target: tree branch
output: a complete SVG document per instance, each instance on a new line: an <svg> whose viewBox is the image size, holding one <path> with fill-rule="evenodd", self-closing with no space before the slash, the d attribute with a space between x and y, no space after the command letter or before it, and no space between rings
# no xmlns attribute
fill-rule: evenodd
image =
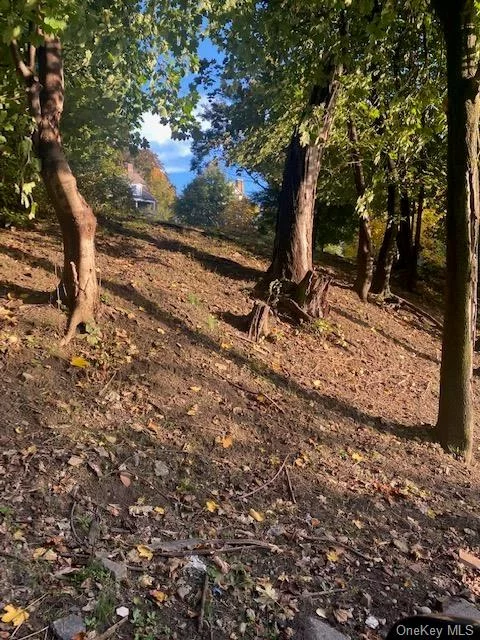
<svg viewBox="0 0 480 640"><path fill-rule="evenodd" d="M27 65L21 56L17 41L13 40L11 41L10 48L18 74L26 81L33 77L33 72Z"/></svg>

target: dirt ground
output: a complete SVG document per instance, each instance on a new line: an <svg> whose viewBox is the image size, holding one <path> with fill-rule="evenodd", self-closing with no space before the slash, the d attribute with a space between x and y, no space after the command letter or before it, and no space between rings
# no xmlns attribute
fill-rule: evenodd
<svg viewBox="0 0 480 640"><path fill-rule="evenodd" d="M436 416L440 347L438 330L427 319L404 308L360 303L349 288L350 272L335 262L330 317L308 329L278 322L267 339L257 345L248 341L241 325L251 306L248 293L267 262L238 244L193 231L157 226L129 225L99 232L98 263L102 292L100 323L66 347L59 346L65 323L64 311L41 303L56 286L62 261L60 241L52 230L0 231L0 611L10 604L30 616L18 627L0 622L0 638L49 637L48 624L63 615L79 613L87 623L88 637L96 637L119 620L115 608L127 606L130 618L116 630L116 637L149 640L168 638L281 639L294 637L297 621L306 613L320 616L352 638L383 638L392 622L422 606L437 610L446 596L459 594L474 602L480 599L480 573L460 560L464 552L480 555L480 440L477 433L474 464L468 469L428 440ZM127 574L117 582L105 567L99 555L109 556Z"/></svg>

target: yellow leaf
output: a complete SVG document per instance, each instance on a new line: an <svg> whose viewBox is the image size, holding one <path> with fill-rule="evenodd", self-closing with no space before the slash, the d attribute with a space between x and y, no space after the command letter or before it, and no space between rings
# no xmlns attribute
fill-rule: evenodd
<svg viewBox="0 0 480 640"><path fill-rule="evenodd" d="M138 552L138 554L141 558L145 558L150 561L153 557L153 552L148 546L140 544L136 548Z"/></svg>
<svg viewBox="0 0 480 640"><path fill-rule="evenodd" d="M50 549L48 549L42 557L44 560L52 562L57 560L58 556L58 555L54 550Z"/></svg>
<svg viewBox="0 0 480 640"><path fill-rule="evenodd" d="M190 389L191 390L195 392L199 392L200 391L202 387L200 386L191 386Z"/></svg>
<svg viewBox="0 0 480 640"><path fill-rule="evenodd" d="M70 364L73 366L81 368L87 368L90 364L91 363L81 356L73 356L71 359Z"/></svg>
<svg viewBox="0 0 480 640"><path fill-rule="evenodd" d="M259 393L256 397L256 400L260 403L265 403L266 401L266 397L264 395L260 394Z"/></svg>
<svg viewBox="0 0 480 640"><path fill-rule="evenodd" d="M258 522L263 522L265 518L264 514L253 509L250 509L249 511L249 515L255 520Z"/></svg>
<svg viewBox="0 0 480 640"><path fill-rule="evenodd" d="M220 346L221 346L221 349L226 350L228 350L232 348L232 344L227 342L222 342Z"/></svg>
<svg viewBox="0 0 480 640"><path fill-rule="evenodd" d="M193 416L196 415L196 414L198 410L198 406L199 405L195 404L187 411L187 415Z"/></svg>
<svg viewBox="0 0 480 640"><path fill-rule="evenodd" d="M19 529L15 531L13 535L13 539L17 541L25 541L25 538L22 530L20 529Z"/></svg>
<svg viewBox="0 0 480 640"><path fill-rule="evenodd" d="M36 548L33 552L33 559L38 559L43 556L46 552L46 548L40 547L41 548Z"/></svg>
<svg viewBox="0 0 480 640"><path fill-rule="evenodd" d="M321 380L316 379L312 381L313 386L316 388L320 387L322 383L321 384Z"/></svg>
<svg viewBox="0 0 480 640"><path fill-rule="evenodd" d="M364 525L360 520L352 520L353 524L359 529L363 529Z"/></svg>
<svg viewBox="0 0 480 640"><path fill-rule="evenodd" d="M160 604L161 603L165 602L168 598L168 596L165 592L157 590L153 590L149 592L150 594L156 602Z"/></svg>
<svg viewBox="0 0 480 640"><path fill-rule="evenodd" d="M5 613L1 616L1 621L5 623L9 623L16 627L24 623L28 619L30 614L25 610L21 608L18 608L11 604L4 605L4 608Z"/></svg>
<svg viewBox="0 0 480 640"><path fill-rule="evenodd" d="M337 562L338 562L340 556L336 550L330 550L330 551L326 553L326 556L329 561L334 563Z"/></svg>
<svg viewBox="0 0 480 640"><path fill-rule="evenodd" d="M359 463L363 461L364 460L363 456L360 453L354 452L350 454L352 455L351 456L352 460Z"/></svg>
<svg viewBox="0 0 480 640"><path fill-rule="evenodd" d="M164 515L165 513L165 509L163 507L157 506L154 508L154 512L160 515Z"/></svg>
<svg viewBox="0 0 480 640"><path fill-rule="evenodd" d="M229 448L231 447L233 443L233 438L231 434L224 436L220 436L216 438L216 442L222 446L224 448Z"/></svg>
<svg viewBox="0 0 480 640"><path fill-rule="evenodd" d="M211 500L207 500L205 504L205 506L208 511L213 513L214 512L218 510L218 505L215 501Z"/></svg>

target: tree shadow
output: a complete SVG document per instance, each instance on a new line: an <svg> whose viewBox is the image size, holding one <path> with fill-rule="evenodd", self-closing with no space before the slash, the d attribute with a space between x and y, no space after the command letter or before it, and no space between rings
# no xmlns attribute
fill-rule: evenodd
<svg viewBox="0 0 480 640"><path fill-rule="evenodd" d="M283 389L324 410L338 415L358 423L368 423L376 430L383 433L390 433L402 438L408 439L415 438L429 439L429 430L422 425L418 427L408 427L398 422L371 415L338 398L333 397L315 390L309 390L303 387L297 382L270 369L262 369L260 374L252 361L248 357L232 350L228 354L228 358L240 367L245 367L255 375L260 375L265 378L273 385L279 389ZM146 297L137 290L125 285L107 279L102 285L111 292L138 307L143 307L150 316L172 328L179 329L189 340L202 346L210 352L223 357L225 354L220 345L207 335L189 328L184 322L167 311L162 309L154 302Z"/></svg>
<svg viewBox="0 0 480 640"><path fill-rule="evenodd" d="M406 342L398 338L387 333L383 328L375 327L376 332L387 340L391 341L416 357L419 357L436 365L439 365L439 360L426 353L414 348ZM334 305L330 307L336 314L364 328L371 328L370 324L360 318L354 316Z"/></svg>
<svg viewBox="0 0 480 640"><path fill-rule="evenodd" d="M0 281L0 297L6 297L9 293L13 293L17 297L21 299L23 303L37 305L46 305L52 302L52 291L43 291L18 285L14 283L4 281Z"/></svg>
<svg viewBox="0 0 480 640"><path fill-rule="evenodd" d="M189 244L177 239L165 238L158 238L146 232L136 229L129 229L116 222L106 221L104 224L110 229L123 236L132 237L146 242L161 250L186 255L191 257L198 261L205 269L211 272L216 273L234 280L249 281L253 281L259 278L262 273L261 270L243 265L229 258L220 257L202 250ZM101 248L106 253L115 257L123 257L123 254L110 245L106 245ZM195 229L187 230L183 233L192 232L201 232Z"/></svg>

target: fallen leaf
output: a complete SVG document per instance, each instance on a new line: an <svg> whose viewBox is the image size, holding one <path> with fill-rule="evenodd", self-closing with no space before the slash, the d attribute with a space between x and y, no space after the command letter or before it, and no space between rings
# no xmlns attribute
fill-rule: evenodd
<svg viewBox="0 0 480 640"><path fill-rule="evenodd" d="M315 388L319 388L320 387L322 383L321 380L316 379L312 381L312 383Z"/></svg>
<svg viewBox="0 0 480 640"><path fill-rule="evenodd" d="M218 510L218 505L215 501L211 500L207 500L205 504L205 506L208 511L213 513L214 512Z"/></svg>
<svg viewBox="0 0 480 640"><path fill-rule="evenodd" d="M73 356L71 359L70 364L75 367L82 368L86 368L90 366L90 362L81 356Z"/></svg>
<svg viewBox="0 0 480 640"><path fill-rule="evenodd" d="M255 521L259 522L263 522L265 519L265 518L264 514L260 512L253 509L249 509L249 514Z"/></svg>
<svg viewBox="0 0 480 640"><path fill-rule="evenodd" d="M136 548L138 552L138 554L141 558L145 558L150 561L153 557L153 552L148 546L140 544Z"/></svg>
<svg viewBox="0 0 480 640"><path fill-rule="evenodd" d="M33 559L38 559L43 556L46 552L47 551L46 548L40 547L35 549L34 550L32 555Z"/></svg>
<svg viewBox="0 0 480 640"><path fill-rule="evenodd" d="M361 520L352 520L353 524L359 529L363 529L364 525Z"/></svg>
<svg viewBox="0 0 480 640"><path fill-rule="evenodd" d="M198 404L194 404L187 412L187 415L193 416L197 414L198 410Z"/></svg>
<svg viewBox="0 0 480 640"><path fill-rule="evenodd" d="M343 624L344 624L350 619L353 617L351 610L339 609L337 609L333 611L334 615L334 616L338 623Z"/></svg>
<svg viewBox="0 0 480 640"><path fill-rule="evenodd" d="M164 602L168 599L168 595L165 592L157 590L152 590L149 592L153 599L159 604L160 604Z"/></svg>
<svg viewBox="0 0 480 640"><path fill-rule="evenodd" d="M121 479L120 480L125 487L129 487L131 484L131 479L130 475L122 472L119 477Z"/></svg>
<svg viewBox="0 0 480 640"><path fill-rule="evenodd" d="M22 624L29 618L30 614L25 610L21 608L15 606L11 604L4 605L4 608L5 613L1 616L1 621L5 623L9 623L16 627Z"/></svg>
<svg viewBox="0 0 480 640"><path fill-rule="evenodd" d="M319 608L317 608L315 612L320 618L324 618L325 619L327 618L327 614L325 609Z"/></svg>
<svg viewBox="0 0 480 640"><path fill-rule="evenodd" d="M459 558L462 563L470 567L475 569L480 570L480 558L472 554L465 550L461 549L459 551Z"/></svg>
<svg viewBox="0 0 480 640"><path fill-rule="evenodd" d="M68 463L69 465L75 467L77 467L83 464L84 460L82 457L74 455L73 455L69 458Z"/></svg>
<svg viewBox="0 0 480 640"><path fill-rule="evenodd" d="M200 386L191 386L190 389L191 390L195 392L199 392L200 391L202 387Z"/></svg>
<svg viewBox="0 0 480 640"><path fill-rule="evenodd" d="M218 436L215 440L216 442L226 449L231 447L233 443L233 439L232 435L227 435L225 436Z"/></svg>
<svg viewBox="0 0 480 640"><path fill-rule="evenodd" d="M341 554L338 550L334 549L330 550L326 553L326 557L330 562L337 563L340 558Z"/></svg>
<svg viewBox="0 0 480 640"><path fill-rule="evenodd" d="M154 512L160 515L164 515L165 513L165 508L158 506L157 505L154 509Z"/></svg>
<svg viewBox="0 0 480 640"><path fill-rule="evenodd" d="M360 453L356 452L352 452L351 455L352 460L358 463L362 462L364 459L362 455Z"/></svg>

